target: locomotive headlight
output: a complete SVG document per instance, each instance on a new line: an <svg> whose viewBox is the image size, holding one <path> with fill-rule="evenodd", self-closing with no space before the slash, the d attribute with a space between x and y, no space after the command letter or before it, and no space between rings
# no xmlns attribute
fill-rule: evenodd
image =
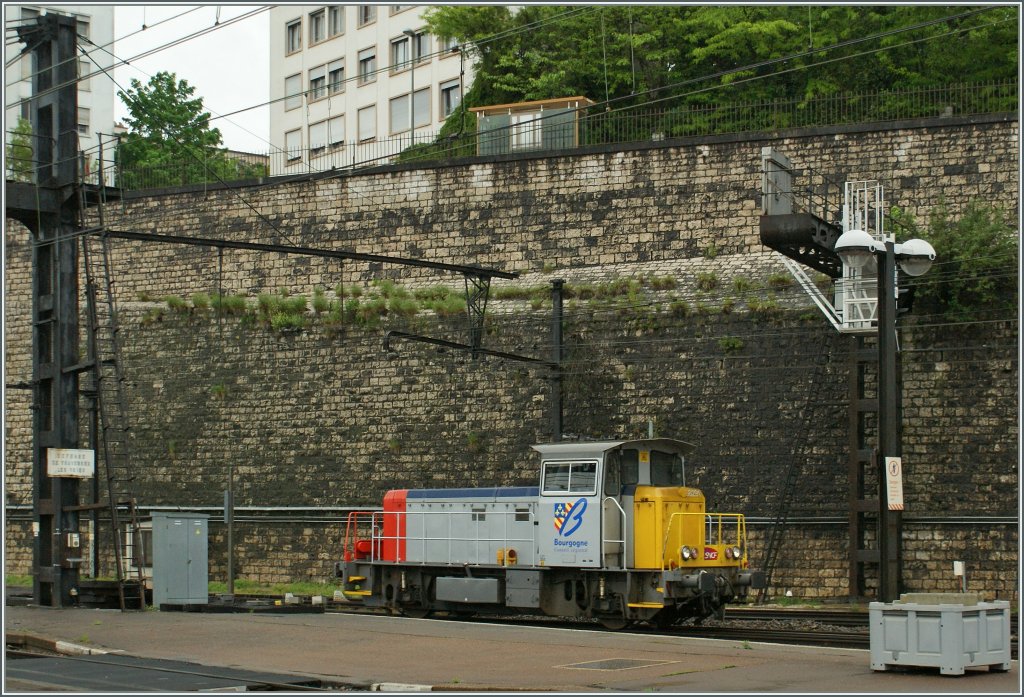
<svg viewBox="0 0 1024 697"><path fill-rule="evenodd" d="M728 559L732 559L733 557L733 549L731 548L726 548L724 553L726 558Z"/></svg>
<svg viewBox="0 0 1024 697"><path fill-rule="evenodd" d="M687 561L691 559L691 549L685 545L681 547L680 552L681 556L684 561Z"/></svg>
<svg viewBox="0 0 1024 697"><path fill-rule="evenodd" d="M732 550L732 555L734 559L741 559L742 557L742 550L738 547L733 547Z"/></svg>

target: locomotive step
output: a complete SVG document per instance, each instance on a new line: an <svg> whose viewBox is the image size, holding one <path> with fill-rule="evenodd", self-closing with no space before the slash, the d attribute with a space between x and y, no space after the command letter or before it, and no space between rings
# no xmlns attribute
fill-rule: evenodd
<svg viewBox="0 0 1024 697"><path fill-rule="evenodd" d="M637 603L628 603L628 607L633 608L663 608L665 604L656 602L639 602Z"/></svg>
<svg viewBox="0 0 1024 697"><path fill-rule="evenodd" d="M367 580L365 576L349 576L347 580L350 583L363 581Z"/></svg>

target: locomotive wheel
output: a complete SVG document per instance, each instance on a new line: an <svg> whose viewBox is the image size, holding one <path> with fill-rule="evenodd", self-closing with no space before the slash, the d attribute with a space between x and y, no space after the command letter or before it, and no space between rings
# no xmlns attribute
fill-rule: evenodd
<svg viewBox="0 0 1024 697"><path fill-rule="evenodd" d="M400 611L403 616L416 619L423 619L428 617L433 613L433 609L428 607L405 606L400 607Z"/></svg>
<svg viewBox="0 0 1024 697"><path fill-rule="evenodd" d="M599 616L598 619L601 625L608 630L617 631L623 630L627 628L632 624L632 620L627 619L621 616Z"/></svg>

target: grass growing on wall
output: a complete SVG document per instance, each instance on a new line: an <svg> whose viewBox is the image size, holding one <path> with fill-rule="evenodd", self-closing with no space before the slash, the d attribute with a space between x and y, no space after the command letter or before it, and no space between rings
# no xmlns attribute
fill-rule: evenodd
<svg viewBox="0 0 1024 697"><path fill-rule="evenodd" d="M377 331L389 317L407 322L429 313L445 319L466 317L466 300L462 288L437 285L410 290L390 279L375 280L367 286L339 284L331 290L319 286L312 289L312 302L304 295L292 295L286 289L258 294L254 301L240 294L214 296L200 291L187 298L169 295L159 299L167 306L148 309L140 321L141 326L149 326L168 317L187 317L192 321L219 317L239 317L246 325L262 327L281 335L319 327L336 336L347 327ZM637 278L614 278L601 282L566 283L562 291L571 314L582 312L611 314L627 322L632 329L651 332L667 319L685 319L692 316L727 315L745 310L752 319L763 322L776 319L785 311L772 291L787 288L789 278L775 273L764 281L755 281L743 276L734 277L729 284L731 290L746 297L744 307L733 297L724 297L718 305L707 295L722 288L722 283L714 273L704 272L690 280L701 299L681 298L676 294L680 284L675 276L642 275ZM521 303L534 312L551 308L551 287L546 284L533 285L496 285L490 289L490 298L496 301Z"/></svg>

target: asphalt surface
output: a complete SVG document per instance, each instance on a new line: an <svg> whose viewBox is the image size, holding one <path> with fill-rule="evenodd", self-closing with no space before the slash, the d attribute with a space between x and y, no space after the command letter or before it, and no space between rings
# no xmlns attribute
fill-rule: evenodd
<svg viewBox="0 0 1024 697"><path fill-rule="evenodd" d="M64 642L63 650L105 656L103 652L196 665L196 672L209 674L217 667L319 680L335 689L464 692L502 691L732 693L956 693L1021 694L1019 662L1007 674L969 668L965 676L941 676L937 669L917 668L872 672L867 650L796 647L758 643L658 636L636 632L614 633L354 614L221 614L28 607L4 607L5 633ZM49 687L40 687L9 673L5 675L5 691L58 691L59 675L54 675ZM139 677L138 690L153 689L153 680ZM116 689L131 691L130 679ZM157 689L177 690L171 684Z"/></svg>

